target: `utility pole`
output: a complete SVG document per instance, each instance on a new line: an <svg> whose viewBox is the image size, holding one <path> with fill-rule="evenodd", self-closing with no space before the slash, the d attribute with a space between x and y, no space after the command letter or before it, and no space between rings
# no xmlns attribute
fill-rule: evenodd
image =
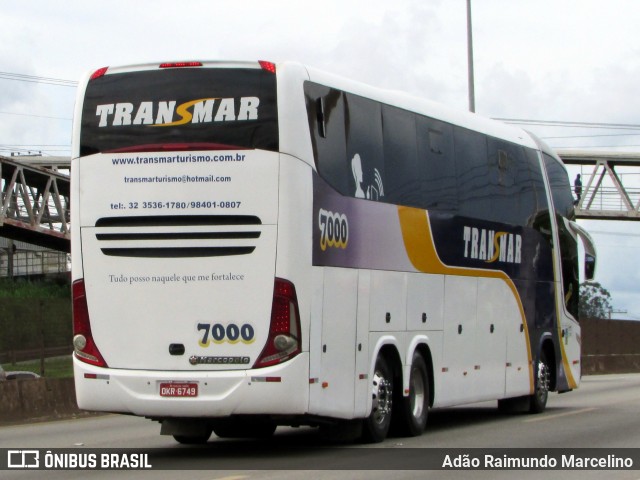
<svg viewBox="0 0 640 480"><path fill-rule="evenodd" d="M469 105L469 111L475 112L475 99L474 76L473 53L472 25L471 14L471 0L466 0L467 6L467 40L468 62L468 83Z"/></svg>

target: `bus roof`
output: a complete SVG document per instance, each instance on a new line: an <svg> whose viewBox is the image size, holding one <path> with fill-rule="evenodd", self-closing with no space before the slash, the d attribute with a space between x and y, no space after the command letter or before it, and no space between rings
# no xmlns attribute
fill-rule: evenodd
<svg viewBox="0 0 640 480"><path fill-rule="evenodd" d="M301 81L307 80L324 85L410 111L452 124L457 125L514 143L533 148L539 147L538 142L525 130L466 111L452 108L433 101L408 94L404 92L380 88L346 78L295 62L286 61L277 63L277 74L287 76L296 76ZM262 64L271 62L253 61L225 61L152 62L111 67L103 69L105 74L110 74L160 69L161 65L165 68L171 68L172 64L198 63L202 68L264 68ZM306 78L300 78L301 72L306 72ZM85 80L85 84L89 77L94 72L89 72Z"/></svg>

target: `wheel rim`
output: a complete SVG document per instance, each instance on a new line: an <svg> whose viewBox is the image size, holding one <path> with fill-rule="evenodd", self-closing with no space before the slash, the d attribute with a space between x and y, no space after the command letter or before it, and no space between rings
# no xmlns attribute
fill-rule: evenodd
<svg viewBox="0 0 640 480"><path fill-rule="evenodd" d="M421 373L417 368L411 371L410 384L410 393L411 411L414 418L419 418L423 415L425 400L425 392L426 392L424 379Z"/></svg>
<svg viewBox="0 0 640 480"><path fill-rule="evenodd" d="M548 367L544 361L540 361L538 365L537 391L536 392L539 402L544 403L547 397L549 391L550 385L550 372Z"/></svg>
<svg viewBox="0 0 640 480"><path fill-rule="evenodd" d="M382 372L377 370L374 375L372 392L373 404L372 406L373 418L376 424L380 425L385 423L391 413L392 405L392 385L390 381L384 377Z"/></svg>

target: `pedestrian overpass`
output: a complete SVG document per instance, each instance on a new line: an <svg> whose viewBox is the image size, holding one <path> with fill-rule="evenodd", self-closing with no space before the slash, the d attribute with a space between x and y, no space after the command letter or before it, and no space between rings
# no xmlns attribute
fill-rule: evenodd
<svg viewBox="0 0 640 480"><path fill-rule="evenodd" d="M576 205L576 217L584 219L624 220L640 220L640 153L607 151L569 150L558 150L557 152L565 164L579 166L582 174L582 192L579 200Z"/></svg>
<svg viewBox="0 0 640 480"><path fill-rule="evenodd" d="M36 245L61 252L70 252L70 188L69 175L70 159L58 157L0 157L0 237Z"/></svg>

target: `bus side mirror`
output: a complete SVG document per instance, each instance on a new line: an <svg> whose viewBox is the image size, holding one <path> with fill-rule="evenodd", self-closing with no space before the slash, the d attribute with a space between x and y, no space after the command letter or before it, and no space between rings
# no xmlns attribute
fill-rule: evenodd
<svg viewBox="0 0 640 480"><path fill-rule="evenodd" d="M585 255L585 262L584 271L586 280L593 280L595 275L596 260L594 256L587 253Z"/></svg>
<svg viewBox="0 0 640 480"><path fill-rule="evenodd" d="M586 280L593 280L595 275L596 259L596 249L593 240L586 230L579 226L576 222L565 220L568 227L576 236L580 238L584 246L585 254L584 275Z"/></svg>

